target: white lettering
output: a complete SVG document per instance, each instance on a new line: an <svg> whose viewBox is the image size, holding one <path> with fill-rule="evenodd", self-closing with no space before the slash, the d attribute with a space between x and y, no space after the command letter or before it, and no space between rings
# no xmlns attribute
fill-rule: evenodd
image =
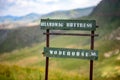
<svg viewBox="0 0 120 80"><path fill-rule="evenodd" d="M70 52L67 52L67 56L70 56Z"/></svg>
<svg viewBox="0 0 120 80"><path fill-rule="evenodd" d="M69 27L69 23L66 23L66 26Z"/></svg>
<svg viewBox="0 0 120 80"><path fill-rule="evenodd" d="M57 51L54 51L55 56L57 53Z"/></svg>
<svg viewBox="0 0 120 80"><path fill-rule="evenodd" d="M76 56L80 56L80 52L76 52Z"/></svg>
<svg viewBox="0 0 120 80"><path fill-rule="evenodd" d="M41 26L46 26L46 23L45 22L41 22Z"/></svg>
<svg viewBox="0 0 120 80"><path fill-rule="evenodd" d="M69 23L69 26L72 27L73 27L73 23Z"/></svg>
<svg viewBox="0 0 120 80"><path fill-rule="evenodd" d="M72 52L72 56L75 56L75 52Z"/></svg>
<svg viewBox="0 0 120 80"><path fill-rule="evenodd" d="M83 24L81 23L78 25L81 27L83 27Z"/></svg>
<svg viewBox="0 0 120 80"><path fill-rule="evenodd" d="M77 25L78 28L80 26L78 22Z"/></svg>
<svg viewBox="0 0 120 80"><path fill-rule="evenodd" d="M92 25L93 24L88 23L87 25L86 23L87 27L90 27L91 29Z"/></svg>
<svg viewBox="0 0 120 80"><path fill-rule="evenodd" d="M65 55L65 51L63 51L63 55Z"/></svg>
<svg viewBox="0 0 120 80"><path fill-rule="evenodd" d="M59 55L62 55L62 51L59 51Z"/></svg>
<svg viewBox="0 0 120 80"><path fill-rule="evenodd" d="M58 26L58 24L56 23L54 23L54 26Z"/></svg>
<svg viewBox="0 0 120 80"><path fill-rule="evenodd" d="M91 56L97 56L95 52L91 52Z"/></svg>
<svg viewBox="0 0 120 80"><path fill-rule="evenodd" d="M63 23L59 23L59 25L58 23L59 27L63 27Z"/></svg>
<svg viewBox="0 0 120 80"><path fill-rule="evenodd" d="M55 22L56 23L52 22L41 22L41 26L45 26L52 27L57 27L55 26L59 27L63 27L63 23L59 23Z"/></svg>
<svg viewBox="0 0 120 80"><path fill-rule="evenodd" d="M71 56L76 57L80 57L87 58L96 57L97 55L98 54L94 51L88 51L90 50L86 51L88 50L83 50L79 51L78 49L78 51L74 50L76 51L72 50L73 51L65 50L61 50L63 49L58 50L54 50L50 49L49 52L50 55L57 56L55 55L60 56L62 56L71 57L69 56L73 57Z"/></svg>
<svg viewBox="0 0 120 80"><path fill-rule="evenodd" d="M53 50L48 51L51 53L49 54L53 54Z"/></svg>
<svg viewBox="0 0 120 80"><path fill-rule="evenodd" d="M86 52L85 55L87 58L89 53L87 52Z"/></svg>
<svg viewBox="0 0 120 80"><path fill-rule="evenodd" d="M84 52L81 52L81 56L84 56Z"/></svg>

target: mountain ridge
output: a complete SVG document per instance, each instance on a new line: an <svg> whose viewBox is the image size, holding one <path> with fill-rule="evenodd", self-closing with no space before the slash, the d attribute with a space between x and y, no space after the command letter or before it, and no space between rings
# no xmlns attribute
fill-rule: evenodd
<svg viewBox="0 0 120 80"><path fill-rule="evenodd" d="M84 19L93 19L96 20L98 26L100 26L97 31L97 33L99 33L100 34L99 39L101 39L102 37L102 39L107 37L113 34L109 34L115 31L113 30L117 30L120 26L120 20L116 20L118 19L119 19L119 18L112 16L108 17L104 17L104 13L102 17L101 16L97 16L94 14L99 14L99 12L96 12L100 10L95 11L96 9L100 9L100 4L101 5L104 5L105 4L104 1L104 0L100 2L96 8L95 6L95 8L91 14L89 15L91 16L86 16L88 17ZM33 32L37 32L35 33L29 33L29 29L25 29L25 31L23 27L21 30L22 31L15 29L19 32L16 33L19 33L19 35L24 35L22 34L29 36L30 38L28 39L32 39L29 41L32 41L31 44L34 43L33 39L34 40L32 36L30 35L39 35L41 31L40 29L40 31L36 29L39 29L39 25L36 25L38 26L34 29L33 27L32 31L30 28L31 32L32 32L33 29ZM3 46L2 45L6 43L5 42L11 43L12 42L10 41L15 42L17 41L15 40L12 41L12 40L10 37L11 41L10 40L4 40L6 41L2 44L1 44L1 48L3 48ZM39 36L35 37L36 38L35 42L38 42L40 41L37 39L41 39L37 37ZM102 10L102 9L99 11L106 11L106 8L105 9L105 10ZM84 18L76 18L78 19L82 19ZM113 7L117 5L113 5L110 7L114 6ZM108 21L106 20L110 19L110 21ZM24 44L24 38L23 40L23 44ZM20 41L21 42L22 40L21 41L19 39L18 42ZM110 5L111 3L108 4L107 2L108 5ZM19 47L19 43L17 44ZM14 37L16 37L16 36L15 34ZM108 0L107 0L105 1L110 1ZM104 6L106 7L107 6L107 5ZM26 33L23 32L24 30L25 32ZM13 33L14 35L15 33L16 32ZM20 36L17 36L17 38L18 37ZM20 44L21 46L22 43ZM113 4L115 4L114 2ZM119 32L118 30L117 32ZM117 34L116 32L115 34ZM118 35L117 37L119 37ZM10 46L9 48L11 48Z"/></svg>
<svg viewBox="0 0 120 80"><path fill-rule="evenodd" d="M92 11L95 6L91 6L93 7L83 8L79 8L70 10L66 10L56 11L46 14L42 14L32 13L22 16L11 16L13 15L0 16L0 21L1 23L8 22L14 22L19 21L17 22L21 21L26 22L24 21L29 22L40 19L41 18L62 18L60 19L64 18L68 19L69 18L75 18L89 15Z"/></svg>
<svg viewBox="0 0 120 80"><path fill-rule="evenodd" d="M103 37L104 35L108 35L113 32L115 31L113 30L117 30L120 26L120 13L119 15L120 9L120 0L102 0L94 9L92 13L90 14L89 18L92 19L96 20L97 24L97 25L101 26L99 28L99 32L101 35L99 36Z"/></svg>
<svg viewBox="0 0 120 80"><path fill-rule="evenodd" d="M114 3L114 0L103 0L102 1L100 4L101 5L106 5L105 6L100 9L101 6L97 5L99 6L95 9L99 9L96 11L94 9L94 13L92 16L88 16L83 18L76 18L79 19L83 19L88 20L95 19L99 27L96 31L100 36L95 39L95 44L94 48L99 51L99 57L97 61L94 61L94 71L93 75L94 75L93 79L96 80L120 80L120 41L111 39L112 38L114 38L113 36L116 35L115 38L116 37L120 36L120 19L119 17L115 17L115 15L111 16L105 16L105 14L98 16L100 10L100 12L110 10L108 9L112 9L110 7L106 7L107 5L104 4L106 4L110 5L111 3L111 2L108 1L112 1L112 3L114 6L112 5L110 6L112 7L116 6L116 3ZM21 48L13 50L15 51L10 52L10 51L5 54L1 54L0 57L1 64L4 64L1 66L0 64L1 70L0 79L3 80L15 80L13 79L21 80L21 78L25 80L27 79L38 80L38 78L43 80L45 71L44 72L45 62L45 55L43 58L43 47L46 45L44 41L43 43L38 43L32 46L20 49ZM50 70L49 79L52 80L90 80L88 79L89 65L89 60L72 59L54 58L50 59L50 64L49 66ZM50 40L51 47L60 47L69 48L90 49L90 38L81 37L77 37L65 36L66 37L61 36L61 37L52 38L52 40ZM23 29L24 30L20 33L18 31L20 30L16 30L13 37L9 37L12 39L11 41L15 43L16 42L22 45L21 40L17 39L18 35L16 35L16 31L18 33L22 36L24 36L26 42L27 37L31 36L32 35ZM12 42L6 42L9 43L4 46L16 47L17 46L12 45L8 45ZM38 36L39 34L43 35L38 26L37 30L41 32L40 34L38 31ZM26 36L22 35L23 32L27 32ZM37 71L39 71L39 73L37 73L35 69L37 66ZM114 9L110 11L114 13ZM31 31L31 32L36 34L36 31L35 32ZM113 37L109 38L108 38L108 36L112 36ZM8 41L10 41L11 40L9 38ZM20 69L21 65L22 67L22 70L21 67ZM25 29L28 30L28 28ZM34 28L30 29L33 30L33 29ZM103 38L106 37L106 39ZM32 38L33 40L35 39L33 38ZM0 48L1 50L3 49L1 48ZM25 68L23 68L23 67L27 67ZM104 36L103 34L104 32ZM118 34L119 32L119 36ZM12 69L11 67L12 65Z"/></svg>
<svg viewBox="0 0 120 80"><path fill-rule="evenodd" d="M91 6L93 7L81 8L80 8L68 10L55 11L44 15L43 14L42 18L52 18L57 19L55 18L59 19L64 18L64 19L75 18L80 17L87 16L91 13L95 6ZM63 15L63 13L64 13L64 14Z"/></svg>
<svg viewBox="0 0 120 80"><path fill-rule="evenodd" d="M42 15L40 14L35 13L31 13L23 16L14 16L12 15L0 16L0 22L4 23L4 22L8 21L6 22L11 22L22 21L26 20L27 21L32 21L37 19Z"/></svg>

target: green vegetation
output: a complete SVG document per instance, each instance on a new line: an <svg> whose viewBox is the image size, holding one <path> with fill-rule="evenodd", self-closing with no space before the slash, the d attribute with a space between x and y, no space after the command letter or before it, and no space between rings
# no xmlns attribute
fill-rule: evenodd
<svg viewBox="0 0 120 80"><path fill-rule="evenodd" d="M80 8L71 10L67 10L63 11L65 10L61 11L56 11L42 16L42 18L46 18L59 19L67 19L80 17L89 15L93 10L94 9L94 5L93 7L83 8L85 9L78 9Z"/></svg>
<svg viewBox="0 0 120 80"><path fill-rule="evenodd" d="M97 29L96 33L100 34L98 38L95 38L95 50L98 50L99 52L99 59L96 61L94 61L94 80L120 80L120 40L118 40L117 41L116 36L118 37L120 36L115 34L120 34L119 32L120 24L120 20L114 16L110 17L104 17L105 13L101 16L97 17L99 10L102 12L112 10L111 12L115 11L113 10L117 11L117 9L115 10L116 7L114 7L118 5L110 5L115 1L113 0L103 0L97 7L91 15L92 16L82 18L85 19L95 19L100 27ZM42 55L43 47L45 46L45 42L40 41L42 42L40 43L33 44L29 47L21 48L15 48L17 49L10 52L5 52L1 54L0 55L0 80L44 80L45 57ZM76 59L62 58L50 58L49 71L49 80L89 80L89 60ZM56 36L51 38L50 45L52 47L61 47L68 48L85 49L89 49L90 47L90 37L80 37L62 36L56 37ZM106 7L105 6L110 6L115 8L109 9L108 8L110 7ZM119 4L120 2L119 3L120 0L116 0L117 4ZM78 31L69 31L72 32L80 32ZM7 48L7 43L5 47L4 45L4 48ZM10 42L10 47L12 47L11 44ZM104 4L107 2L108 2L106 5ZM9 40L7 40L7 41L9 44ZM42 36L42 32L41 30L41 34ZM104 11L104 6L105 8L105 10ZM17 46L12 45L15 47Z"/></svg>
<svg viewBox="0 0 120 80"><path fill-rule="evenodd" d="M44 73L45 59L42 54L43 47L45 46L45 43L39 43L41 44L34 45L31 47L27 48L27 47L20 50L16 50L10 53L11 54L5 53L0 56L1 67L5 66L3 69L2 73L0 69L1 77L0 76L1 80L2 78L14 80L19 80L19 75L23 76L23 80L36 80L36 79L40 80L44 80ZM104 43L102 39L95 41L95 49L98 49L99 51L99 60L94 62L94 79L101 80L110 80L116 79L114 80L119 80L120 72L120 63L119 65L120 57L120 42L116 40L104 40L104 41ZM50 58L50 71L49 76L50 80L77 80L81 79L84 80L88 80L89 72L89 60L74 59L64 58ZM77 48L89 48L88 44L84 44L89 42L87 41L91 39L90 38L80 37L73 37L67 36L69 37L64 37L60 36L62 37L58 37L51 39L51 44L50 46L58 47ZM8 78L7 74L7 72L10 76ZM15 67L17 67L18 71L17 72ZM30 71L30 72L28 71L27 73L28 67ZM33 77L29 77L30 74ZM110 63L111 64L106 64L106 63ZM19 67L19 66L23 66L24 67ZM105 56L108 55L110 56ZM6 69L7 66L7 71ZM5 71L4 69L5 67ZM21 73L22 72L24 73Z"/></svg>
<svg viewBox="0 0 120 80"><path fill-rule="evenodd" d="M43 35L43 31L39 29L41 28L38 26L33 26L31 27L23 27L12 29L5 29L0 31L2 31L4 32L0 35L5 34L6 34L5 37L5 38L2 43L0 43L0 53L8 52L12 51L16 49L20 49L26 47L27 46L31 46L35 43L39 43L43 41L45 38ZM2 36L1 38L0 36L0 41L1 41Z"/></svg>
<svg viewBox="0 0 120 80"><path fill-rule="evenodd" d="M21 67L15 65L11 66L0 64L0 70L1 68L0 73L0 79L3 80L41 80L42 79L41 75L42 77L42 70L41 72L42 68L37 69L33 68L27 68L29 67L25 68Z"/></svg>

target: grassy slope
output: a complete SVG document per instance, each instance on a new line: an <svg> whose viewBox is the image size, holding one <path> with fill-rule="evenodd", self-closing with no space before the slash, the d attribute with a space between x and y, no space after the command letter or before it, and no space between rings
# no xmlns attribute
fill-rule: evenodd
<svg viewBox="0 0 120 80"><path fill-rule="evenodd" d="M94 75L95 80L97 79L101 80L120 79L119 77L120 73L120 66L119 61L120 55L120 51L117 53L115 50L120 50L120 45L120 41L116 41L110 40L109 41L100 39L95 42L95 49L98 49L99 51L99 60L94 63ZM50 75L50 80L54 80L58 79L59 80L63 80L68 79L66 80L71 80L71 78L73 78L72 80L77 80L81 79L84 80L88 80L89 65L89 61L87 60L72 59L54 58L50 58L50 72L52 72ZM10 53L12 54L4 54L0 56L0 63L6 65L15 65L27 67L29 66L32 70L32 67L36 67L37 69L39 68L43 70L41 71L44 71L39 73L44 74L45 58L42 56L42 52L44 45L45 47L45 43L41 43L41 44L34 45L30 48L25 48L20 50L16 50L12 52ZM80 37L71 37L69 36L65 37L61 36L59 37L53 38L50 43L52 47L59 47L76 48L89 48L89 46L87 44L90 38ZM105 54L109 54L111 51L111 57L105 58L104 56ZM110 63L111 64L106 64L106 63ZM25 72L26 72L26 70L22 71ZM43 76L42 74L42 78L43 80ZM21 68L18 69L22 70ZM33 73L35 73L34 70ZM67 74L70 73L69 75ZM35 74L30 74L33 75ZM113 54L115 53L117 54ZM28 78L27 80L29 80Z"/></svg>
<svg viewBox="0 0 120 80"><path fill-rule="evenodd" d="M95 7L91 7L87 8L81 9L76 9L65 11L56 11L42 16L42 18L46 18L57 19L67 19L80 17L89 15L93 9Z"/></svg>
<svg viewBox="0 0 120 80"><path fill-rule="evenodd" d="M0 64L3 66L7 67L7 71L6 68L2 73L0 69L0 79L7 78L6 80L9 80L7 74L9 71L10 78L13 80L14 78L17 80L19 80L19 75L23 76L25 78L22 80L30 80L29 76L27 75L31 74L32 78L31 78L32 80L36 79L33 75L37 75L37 79L38 79L43 80L44 76L45 58L42 54L43 48L45 45L45 41L44 43L34 44L33 46L24 48L17 50L17 49L13 51L8 54L7 52L5 53L0 55ZM98 32L100 36L97 38L95 38L95 49L98 50L99 50L99 60L94 62L94 79L97 80L114 80L112 79L119 80L120 78L120 62L119 64L120 58L120 41L114 40L109 40L105 39L105 37L110 35L108 34L111 33L120 27L116 24L117 23L113 23L109 24L111 25L117 25L115 28L112 26L111 27L111 28L107 25L108 23L106 22L103 26L97 29L97 34ZM76 59L56 58L50 58L50 72L49 77L50 75L50 80L80 80L80 79L84 80L88 80L89 74L89 61L87 60ZM52 38L50 44L51 47L57 47L74 48L89 49L89 46L90 38L82 37L61 36L60 36L58 37ZM14 71L14 65L17 65L17 67L19 71L17 71ZM31 72L26 72L26 71L28 67L33 74L29 73ZM37 72L33 70L32 72L32 68L34 68L39 71ZM18 72L21 71L23 71L23 73L21 75L21 73ZM20 68L22 67L26 67L24 69L22 68ZM76 32L75 31L72 31L72 32ZM18 66L22 66L21 67L18 67ZM12 75L17 74L14 76ZM80 31L76 31L77 32L79 32ZM107 56L107 57L104 56L108 55ZM102 21L101 23L103 23ZM40 72L39 70L40 68ZM8 66L9 65L11 66Z"/></svg>
<svg viewBox="0 0 120 80"><path fill-rule="evenodd" d="M41 31L39 26L31 26L33 27L26 26L28 27L23 27L12 29L4 29L4 31L9 31L9 33L8 33L6 38L0 45L0 54L5 53L3 52L8 52L12 51L16 49L19 49L24 48L24 47L33 45L34 43L38 43L42 42L45 38L42 34L43 33L42 29ZM2 28L1 31L3 31Z"/></svg>
<svg viewBox="0 0 120 80"><path fill-rule="evenodd" d="M114 40L108 40L104 38L109 35L111 33L120 27L120 20L113 16L113 18L106 16L104 19L104 16L99 17L101 18L94 16L91 17L87 17L87 19L93 19L97 20L97 24L100 26L96 32L100 34L99 38L96 38L95 45L95 49L99 50L99 57L98 61L95 61L94 64L94 80L120 80L120 45L120 41ZM42 52L43 48L45 45L45 43L39 43L41 44L34 45L31 47L27 48L27 47L20 50L16 50L12 52L10 53L12 54L4 54L0 56L0 63L4 65L3 66L11 65L12 63L12 66L9 67L7 71L5 68L5 71L1 72L1 69L0 72L0 79L4 78L8 78L7 73L9 72L12 72L8 74L12 75L11 73L15 74L20 71L14 72L13 71L15 70L10 68L15 68L14 67L13 65L16 65L25 67L24 71L21 67L20 67L17 69L26 73L27 67L31 67L30 68L31 71L34 66L40 73L40 76L43 78L38 78L42 80L43 80L44 76L45 57L42 56ZM89 61L87 60L72 59L54 58L50 58L50 75L49 73L50 80L90 80L88 79L89 73ZM79 37L64 37L60 36L60 37L53 38L50 43L52 47L58 47L77 48L89 48L89 38ZM17 75L12 77L12 78L16 78L16 80L19 80L19 76L18 75L24 76L26 79L22 79L25 80L29 80L29 79L27 75L25 76L21 74L19 74ZM39 73L32 72L36 74L30 74L33 76ZM33 80L36 78L30 78ZM9 71L9 69L12 70L10 71ZM40 72L39 70L40 68ZM28 73L29 75L29 72Z"/></svg>

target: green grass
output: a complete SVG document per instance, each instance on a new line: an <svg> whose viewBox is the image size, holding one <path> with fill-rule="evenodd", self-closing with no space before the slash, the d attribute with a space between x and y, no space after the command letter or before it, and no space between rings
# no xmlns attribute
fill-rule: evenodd
<svg viewBox="0 0 120 80"><path fill-rule="evenodd" d="M45 42L43 42L41 43L35 44L29 47L21 48L22 49L17 49L11 52L7 52L2 54L0 54L0 69L4 66L3 70L0 70L0 75L0 79L5 80L20 80L18 79L22 76L23 80L35 80L39 79L40 80L44 80L44 76L45 70L44 72L45 64L45 57L42 55L43 49L45 46L46 45ZM96 61L94 61L94 80L120 80L120 45L120 41L116 40L109 40L105 39L106 36L110 36L108 35L113 31L117 29L116 26L114 29L112 24L111 23L110 30L108 26L106 27L101 27L96 31L101 35L97 38L95 38L95 50L98 50L99 52L99 59ZM50 58L49 67L49 80L89 80L89 60L78 59L68 58ZM50 36L51 37L50 42L50 47L70 48L81 49L90 49L90 37L82 37L64 36L55 36L54 38ZM79 31L66 31L68 32L79 33ZM105 57L106 54L111 56L108 57ZM81 32L84 33L89 33L87 32ZM16 66L17 68L19 70L16 70ZM115 51L118 50L118 53ZM9 73L9 77L8 75Z"/></svg>
<svg viewBox="0 0 120 80"><path fill-rule="evenodd" d="M43 48L45 45L45 41L44 43L36 44L35 43L32 47L28 47L18 50L16 50L10 53L5 53L1 55L0 56L0 61L1 65L0 66L3 65L6 67L8 67L9 75L10 73L11 77L7 77L7 76L3 74L0 75L0 79L4 79L20 80L18 79L20 75L19 73L23 72L21 76L25 76L23 80L37 80L36 79L44 80L44 76L45 58L42 54ZM105 40L101 39L95 41L95 50L96 48L99 52L99 57L98 61L95 61L94 64L94 79L97 80L108 80L112 79L119 80L120 72L120 65L119 60L116 59L120 56L120 52L117 54L110 56L112 57L106 58L105 58L104 54L110 52L108 51L113 51L114 53L114 50L119 49L120 51L120 41L114 40ZM49 76L50 80L81 80L79 79L85 80L89 80L89 60L76 59L70 58L50 58L49 70L50 70ZM79 48L86 49L84 48L89 48L89 45L87 45L89 39L91 38L79 37L72 37L68 36L68 37L63 36L65 37L59 36L61 37L56 37L50 40L51 47L56 47ZM15 65L18 67L19 71L16 71L12 68L16 67L13 65ZM30 72L26 72L27 68L29 68ZM6 70L4 71L3 71L6 75ZM30 77L27 75L31 75L32 77L28 78ZM34 76L37 75L37 77L36 78ZM39 75L41 75L41 79L39 76ZM35 68L35 70L32 69ZM38 70L41 69L41 71ZM23 67L25 68L22 68ZM9 70L10 68L10 71Z"/></svg>
<svg viewBox="0 0 120 80"><path fill-rule="evenodd" d="M34 43L38 43L43 42L43 41L45 38L42 33L43 33L43 30L40 29L39 24L38 26L34 26L30 27L29 26L27 27L23 27L23 26L18 28L12 29L1 29L1 31L8 31L8 32L7 36L4 40L0 45L0 54L4 53L5 52L10 52L17 49L21 49L29 46L30 48Z"/></svg>
<svg viewBox="0 0 120 80"><path fill-rule="evenodd" d="M42 55L43 49L46 46L45 42L41 43L37 43L37 42L41 42L44 40L45 36L43 38L42 32L44 31L40 31L38 26L34 31L33 28L29 28L31 30L28 30L28 28L24 29L19 32L19 29L14 32L8 35L12 35L3 43L3 46L0 46L0 51L2 54L0 54L0 80L44 80L45 68L45 57ZM108 36L114 31L118 29L120 26L120 19L114 16L110 17L98 16L93 15L91 16L81 18L84 19L92 19L96 20L97 24L99 27L95 32L99 34L99 38L95 38L95 50L99 50L99 57L97 61L94 61L94 77L93 75L94 80L120 80L120 41L116 40L108 40ZM89 60L78 59L68 58L50 58L49 65L49 80L89 80ZM85 49L89 49L90 47L90 37L83 37L63 36L55 37L55 38L52 37L50 41L50 47L57 47L68 48ZM108 8L108 11L113 10L114 13L114 9L109 8L108 3L106 4L108 5L104 4L100 9L98 9L97 13L102 10L106 12ZM34 39L37 44L31 45L29 46L31 47L25 47L27 43L27 45L34 43ZM69 31L72 32L76 32L78 33L80 31ZM29 42L26 42L26 38L27 40ZM23 43L20 44L19 41ZM104 10L104 6L106 6L105 8ZM34 38L32 37L35 36ZM1 52L6 52L4 53Z"/></svg>
<svg viewBox="0 0 120 80"><path fill-rule="evenodd" d="M27 68L20 67L15 65L11 66L0 64L0 70L1 68L0 73L0 79L3 80L41 80L42 78L42 74L43 72L41 70L33 68L25 67Z"/></svg>

